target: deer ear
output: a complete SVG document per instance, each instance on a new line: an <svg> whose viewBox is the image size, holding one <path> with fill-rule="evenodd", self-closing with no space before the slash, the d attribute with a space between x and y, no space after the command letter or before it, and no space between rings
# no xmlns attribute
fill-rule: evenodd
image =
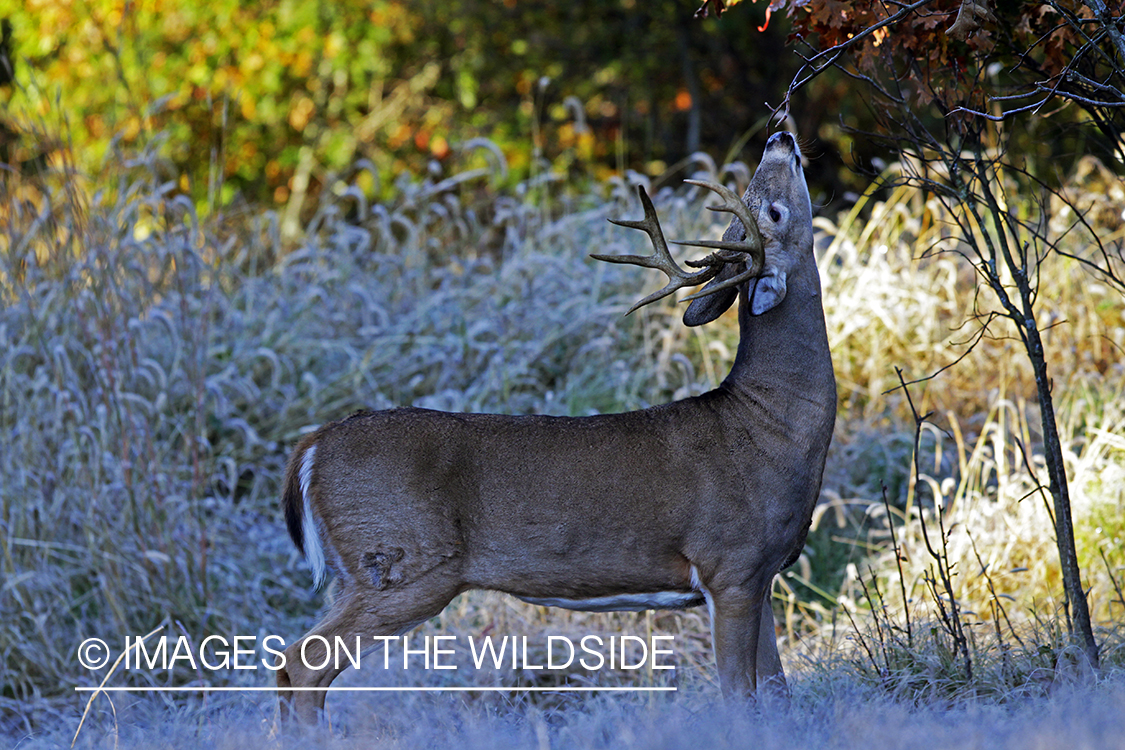
<svg viewBox="0 0 1125 750"><path fill-rule="evenodd" d="M760 315L774 308L784 300L787 291L786 274L782 269L772 269L764 275L754 280L754 284L749 290L751 313L756 316Z"/></svg>
<svg viewBox="0 0 1125 750"><path fill-rule="evenodd" d="M718 291L713 294L698 298L692 301L683 316L683 322L688 326L693 327L708 323L714 320L724 313L733 303L738 295L739 285ZM745 269L742 264L726 264L715 278L704 287L703 291L728 279Z"/></svg>

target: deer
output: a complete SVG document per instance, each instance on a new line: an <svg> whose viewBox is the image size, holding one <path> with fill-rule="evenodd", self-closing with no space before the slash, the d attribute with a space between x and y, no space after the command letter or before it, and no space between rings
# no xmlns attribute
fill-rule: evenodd
<svg viewBox="0 0 1125 750"><path fill-rule="evenodd" d="M342 669L326 656L322 638L401 635L438 614L459 594L473 588L505 592L533 604L589 611L639 611L708 605L721 694L753 703L760 688L787 691L770 602L774 576L797 560L807 537L834 426L837 396L813 246L812 209L797 138L785 130L769 137L761 160L742 198L723 185L693 181L723 199L710 209L734 214L721 240L679 242L715 251L684 269L672 258L650 198L638 187L645 219L613 223L647 232L655 249L651 256L593 254L595 259L661 270L670 279L664 288L635 303L629 312L690 286L706 285L690 299L682 320L690 327L714 321L738 299L739 342L730 372L717 388L700 395L636 411L580 417L451 413L415 408L363 411L310 432L294 448L284 478L282 504L289 535L310 566L318 588L331 570L337 593L322 621L285 650L285 663L276 673L282 719L314 724L323 713L327 689Z"/></svg>

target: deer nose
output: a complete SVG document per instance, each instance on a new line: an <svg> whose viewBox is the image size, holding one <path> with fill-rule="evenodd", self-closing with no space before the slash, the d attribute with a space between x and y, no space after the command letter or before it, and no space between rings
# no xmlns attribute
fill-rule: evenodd
<svg viewBox="0 0 1125 750"><path fill-rule="evenodd" d="M787 147L789 151L796 152L796 137L791 133L787 131L780 131L770 136L766 145L767 150L781 146Z"/></svg>

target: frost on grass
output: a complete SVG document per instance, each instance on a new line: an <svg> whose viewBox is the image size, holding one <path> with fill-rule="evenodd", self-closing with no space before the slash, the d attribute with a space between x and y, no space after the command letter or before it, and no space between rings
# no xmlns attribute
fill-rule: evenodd
<svg viewBox="0 0 1125 750"><path fill-rule="evenodd" d="M81 736L76 746L91 750L149 748L154 746L228 750L265 746L286 750L314 746L334 750L433 747L461 747L469 749L571 747L617 749L767 748L779 750L814 747L861 748L951 747L996 750L1099 748L1118 747L1125 730L1125 685L1111 680L1094 687L1010 705L919 706L897 701L848 683L818 686L814 694L798 690L790 707L754 712L713 702L661 698L652 702L617 698L570 699L547 711L519 700L498 700L480 704L442 696L382 695L361 708L333 715L334 725L313 730L294 729L272 736L269 704L213 706L208 711L154 706L115 730L110 722L96 722L97 729ZM23 750L69 746L72 736L60 728L50 727L18 739Z"/></svg>

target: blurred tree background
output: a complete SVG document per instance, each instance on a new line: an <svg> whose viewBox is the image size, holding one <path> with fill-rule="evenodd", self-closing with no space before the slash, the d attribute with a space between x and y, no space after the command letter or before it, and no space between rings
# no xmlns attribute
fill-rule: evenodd
<svg viewBox="0 0 1125 750"><path fill-rule="evenodd" d="M14 164L35 165L53 146L29 135L27 123L39 120L71 140L80 171L92 169L107 155L112 138L136 147L161 134L168 175L202 207L239 202L282 206L314 197L332 175L366 159L373 168L358 178L370 195L386 197L400 173L421 174L432 161L455 158L461 145L478 136L492 140L505 155L513 182L545 167L594 180L628 168L657 176L701 149L717 159L738 158L747 144L761 145L770 104L779 103L800 60L787 49L788 20L775 16L764 30L765 6L746 3L736 12L694 21L695 3L684 0L345 0L190 3L174 0L0 0L0 17L11 23L8 46L16 80L2 87L4 146ZM852 151L838 124L844 87L840 77L825 76L791 107L799 131L811 143L813 183L824 186L821 200L839 196L840 180L850 180L835 154Z"/></svg>
<svg viewBox="0 0 1125 750"><path fill-rule="evenodd" d="M698 0L269 0L253 3L223 0L200 4L171 0L0 0L0 104L0 160L26 170L42 166L62 144L43 134L69 139L79 170L91 174L111 151L112 140L133 148L162 137L165 174L204 211L241 202L284 208L288 223L315 210L315 196L343 172L373 198L388 198L399 176L423 174L435 162L459 161L463 145L483 136L505 156L510 184L549 169L576 179L598 179L630 169L655 177L673 171L699 150L720 161L741 158L753 162L766 134L769 105L781 105L802 61L798 52L838 42L870 20L868 4L781 1L748 0L720 16L694 18ZM815 203L832 204L870 184L855 168L874 174L891 151L869 136L881 115L857 79L832 67L798 89L787 105L811 159L808 170ZM960 8L959 0L936 0L914 24L895 29L892 47L919 50L915 60L955 88L965 77L968 57L1011 36L997 23L964 41L946 35ZM1087 117L1073 107L1041 113L1018 146L1024 153L1067 174L1087 147L1092 130L1074 126ZM865 39L871 61L886 51L885 32ZM1035 6L1040 26L1055 17L1047 6ZM1009 68L1025 58L996 56ZM1020 26L1016 42L1032 32Z"/></svg>

